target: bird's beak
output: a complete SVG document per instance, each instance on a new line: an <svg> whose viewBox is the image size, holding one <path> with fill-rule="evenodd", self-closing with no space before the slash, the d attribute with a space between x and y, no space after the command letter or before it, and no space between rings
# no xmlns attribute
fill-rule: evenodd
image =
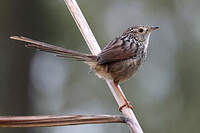
<svg viewBox="0 0 200 133"><path fill-rule="evenodd" d="M150 26L150 31L154 31L160 28L157 26Z"/></svg>

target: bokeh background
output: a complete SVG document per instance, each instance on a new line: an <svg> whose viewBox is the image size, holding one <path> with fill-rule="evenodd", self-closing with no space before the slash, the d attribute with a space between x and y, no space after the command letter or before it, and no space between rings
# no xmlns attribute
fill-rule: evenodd
<svg viewBox="0 0 200 133"><path fill-rule="evenodd" d="M199 132L200 128L200 41L200 0L117 0L113 1L103 0L77 0L94 33L102 48L111 40L122 33L128 27L138 24L153 25L160 26L160 30L152 34L147 60L134 77L127 81L121 84L129 100L135 106L134 110L141 125L145 132L152 133L194 133ZM66 48L89 53L89 50L66 6L62 0L2 0L0 6L0 116L15 115L47 115L51 114L55 115L74 114L119 114L117 105L110 91L105 82L97 78L94 74L90 73L88 68L85 64L69 59L58 58L51 54L24 48L22 42L10 40L8 36L17 35L21 35L42 41L61 46ZM69 132L78 133L82 132L93 133L108 133L112 132L119 133L124 132L129 133L128 127L123 124L102 124L100 125L88 125L64 127L38 128L16 128L10 129L4 128L0 129L0 133L65 133Z"/></svg>

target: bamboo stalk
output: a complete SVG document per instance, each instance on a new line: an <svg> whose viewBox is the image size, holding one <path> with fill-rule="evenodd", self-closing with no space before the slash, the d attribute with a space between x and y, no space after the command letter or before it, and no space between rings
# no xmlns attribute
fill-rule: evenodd
<svg viewBox="0 0 200 133"><path fill-rule="evenodd" d="M97 55L99 52L100 54L100 48L90 28L77 3L76 0L64 0L64 1L66 4L76 23L86 42L91 52L95 55ZM132 133L143 133L142 129L139 124L136 118L136 117L133 112L130 108L124 107L122 110L123 115L128 118L128 119L127 123L131 132ZM107 83L113 95L119 106L119 107L123 105L124 103L123 99L122 98L117 90L117 89L112 81L106 80ZM120 89L120 86L119 87Z"/></svg>
<svg viewBox="0 0 200 133"><path fill-rule="evenodd" d="M76 125L85 124L92 124L111 123L125 123L126 119L122 116L102 115L69 115L67 116L0 116L0 127L42 127L61 126Z"/></svg>

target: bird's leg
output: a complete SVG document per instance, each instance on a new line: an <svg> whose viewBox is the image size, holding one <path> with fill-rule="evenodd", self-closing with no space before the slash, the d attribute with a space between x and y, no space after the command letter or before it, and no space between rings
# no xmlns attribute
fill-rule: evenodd
<svg viewBox="0 0 200 133"><path fill-rule="evenodd" d="M120 95L124 101L125 103L123 105L119 107L119 111L121 112L124 107L129 107L127 108L133 109L133 107L130 103L130 101L129 103L121 90L118 86L118 82L114 82L115 87L118 91Z"/></svg>

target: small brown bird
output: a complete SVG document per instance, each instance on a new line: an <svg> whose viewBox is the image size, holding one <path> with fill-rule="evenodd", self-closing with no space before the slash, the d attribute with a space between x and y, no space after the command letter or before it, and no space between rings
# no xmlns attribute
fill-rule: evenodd
<svg viewBox="0 0 200 133"><path fill-rule="evenodd" d="M91 69L95 72L98 77L106 79L113 80L113 81L118 89L118 85L119 83L128 79L136 72L138 68L146 57L148 45L149 43L149 39L151 32L158 29L160 27L150 26L134 26L129 28L128 28L123 34L116 38L106 45L102 51L97 55L87 54L65 49L57 46L52 45L42 42L33 40L25 37L19 36L13 36L9 38L26 42L28 42L29 43L24 45L29 48L33 48L48 52L55 53L60 56L65 57L69 57L77 59L83 61L90 66ZM130 104L126 99L122 93L121 94L122 98L123 98L125 103L118 109L121 111L123 107L127 106L128 107L132 109L133 108ZM119 92L121 92L120 89Z"/></svg>

